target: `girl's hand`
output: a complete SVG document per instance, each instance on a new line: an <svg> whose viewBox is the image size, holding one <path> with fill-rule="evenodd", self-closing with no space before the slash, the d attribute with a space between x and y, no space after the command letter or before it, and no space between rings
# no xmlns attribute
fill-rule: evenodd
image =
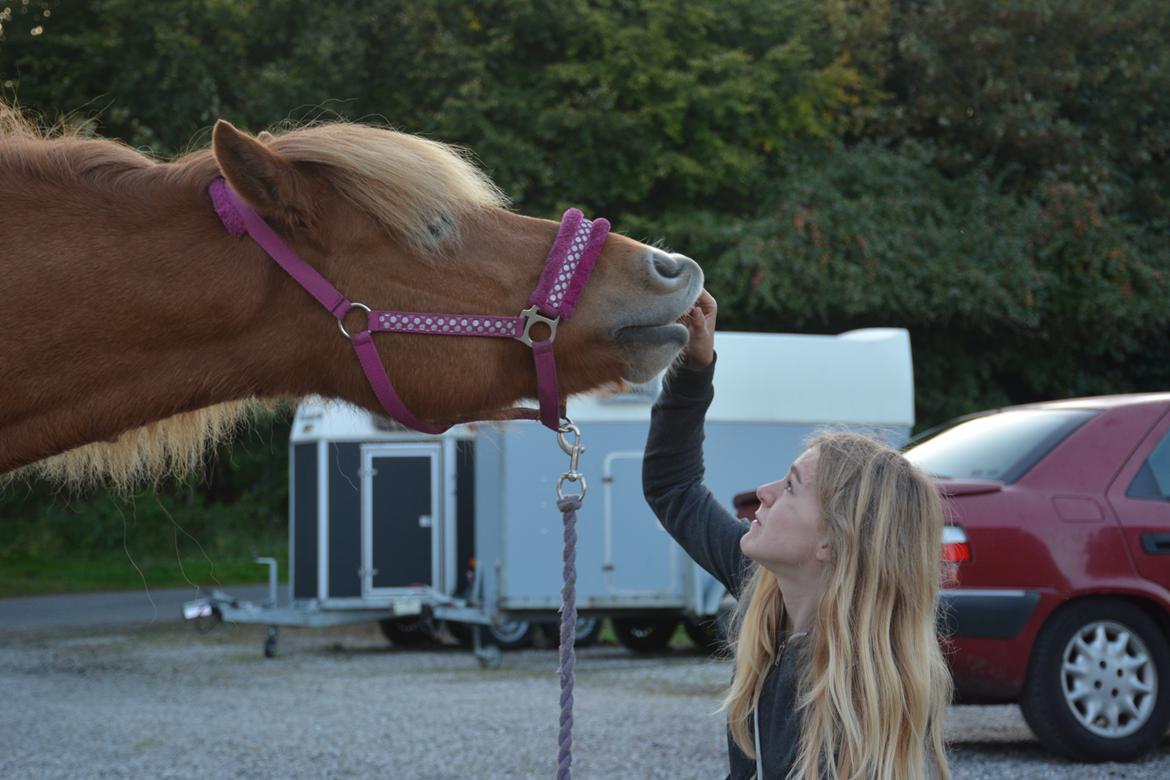
<svg viewBox="0 0 1170 780"><path fill-rule="evenodd" d="M682 354L685 362L690 368L701 369L710 365L714 359L714 335L717 312L717 301L704 289L693 307L681 320L689 329L689 341Z"/></svg>

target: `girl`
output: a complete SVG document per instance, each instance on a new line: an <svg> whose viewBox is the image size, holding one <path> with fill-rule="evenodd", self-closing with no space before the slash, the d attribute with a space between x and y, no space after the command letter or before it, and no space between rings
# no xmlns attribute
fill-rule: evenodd
<svg viewBox="0 0 1170 780"><path fill-rule="evenodd" d="M950 776L942 738L942 719L951 695L951 682L935 630L944 518L939 494L931 481L895 451L860 435L828 432L815 438L782 479L757 488L761 507L747 527L731 515L703 485L703 418L713 397L715 300L705 291L686 318L691 338L654 407L644 462L644 494L662 523L693 559L723 583L739 603L728 635L734 656L734 678L722 704L728 718L730 778L852 778L902 780Z"/></svg>

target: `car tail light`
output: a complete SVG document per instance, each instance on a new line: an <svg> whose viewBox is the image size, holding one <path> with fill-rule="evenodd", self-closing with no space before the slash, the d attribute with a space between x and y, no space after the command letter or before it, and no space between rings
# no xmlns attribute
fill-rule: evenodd
<svg viewBox="0 0 1170 780"><path fill-rule="evenodd" d="M940 586L944 588L954 588L959 586L959 564L972 560L972 554L969 542L963 529L956 525L945 525L943 531L943 544Z"/></svg>
<svg viewBox="0 0 1170 780"><path fill-rule="evenodd" d="M972 557L970 545L964 530L960 526L952 525L945 525L943 531L943 561L958 563L970 561Z"/></svg>

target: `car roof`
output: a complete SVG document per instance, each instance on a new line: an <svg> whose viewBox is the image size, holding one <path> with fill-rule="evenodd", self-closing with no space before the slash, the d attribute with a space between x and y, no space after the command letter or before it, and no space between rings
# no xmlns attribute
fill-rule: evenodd
<svg viewBox="0 0 1170 780"><path fill-rule="evenodd" d="M1024 409L1046 409L1055 410L1060 409L1109 410L1119 407L1152 404L1170 404L1170 391L1159 393L1144 393L1122 394L1087 397L1038 402L1001 408L994 411L1000 411Z"/></svg>
<svg viewBox="0 0 1170 780"><path fill-rule="evenodd" d="M943 430L964 422L1009 411L1028 410L1073 410L1106 411L1124 407L1144 405L1170 405L1170 392L1109 395L1064 399L986 409L952 418L943 423L920 432L913 437L903 446L909 448L930 438Z"/></svg>

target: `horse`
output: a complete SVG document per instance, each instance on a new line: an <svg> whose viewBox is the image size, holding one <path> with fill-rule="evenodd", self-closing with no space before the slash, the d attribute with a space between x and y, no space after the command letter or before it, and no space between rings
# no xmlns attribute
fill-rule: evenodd
<svg viewBox="0 0 1170 780"><path fill-rule="evenodd" d="M307 263L351 299L381 308L476 314L516 314L536 284L559 223L512 212L502 191L457 147L379 126L334 122L252 135L221 119L215 124L210 147L161 162L112 139L40 131L10 107L0 106L0 475L33 474L69 483L105 482L121 486L197 468L208 448L230 433L256 403L270 404L314 395L343 400L380 414L383 408L334 320L257 246L226 231L208 196L209 184L220 177ZM694 260L610 233L572 320L561 324L554 346L560 398L623 381L644 382L669 365L686 342L687 330L679 321L702 292L703 272ZM404 403L423 420L487 419L537 391L530 350L514 339L428 338L420 334L384 334L375 345Z"/></svg>

